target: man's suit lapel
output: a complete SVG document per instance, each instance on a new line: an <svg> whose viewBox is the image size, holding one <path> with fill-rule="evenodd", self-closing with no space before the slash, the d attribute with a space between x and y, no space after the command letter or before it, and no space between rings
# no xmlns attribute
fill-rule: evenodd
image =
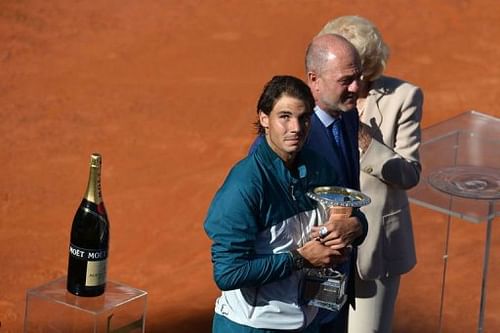
<svg viewBox="0 0 500 333"><path fill-rule="evenodd" d="M351 111L345 112L343 114L344 124L349 143L350 155L349 153L351 171L350 173L351 177L349 187L354 187L355 189L359 189L359 158L358 141L358 137L359 117L356 109Z"/></svg>

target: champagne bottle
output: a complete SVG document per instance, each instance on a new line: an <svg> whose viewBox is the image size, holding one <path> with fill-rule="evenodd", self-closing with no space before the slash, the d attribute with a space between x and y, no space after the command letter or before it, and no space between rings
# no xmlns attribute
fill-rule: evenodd
<svg viewBox="0 0 500 333"><path fill-rule="evenodd" d="M84 296L88 297L101 295L105 291L109 235L109 224L101 192L101 155L97 153L92 153L90 161L90 171L87 188L86 192L73 220L70 239L67 284L68 291L78 296Z"/></svg>

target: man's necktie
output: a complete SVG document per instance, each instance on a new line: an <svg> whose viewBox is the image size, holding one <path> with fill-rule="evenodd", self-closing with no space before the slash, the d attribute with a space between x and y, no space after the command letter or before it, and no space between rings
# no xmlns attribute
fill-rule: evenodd
<svg viewBox="0 0 500 333"><path fill-rule="evenodd" d="M342 126L342 119L335 119L331 126L332 133L335 143L339 159L343 162L342 167L347 180L350 178L350 174L347 149L343 133Z"/></svg>
<svg viewBox="0 0 500 333"><path fill-rule="evenodd" d="M347 152L342 129L342 121L339 119L334 119L336 120L332 123L331 128L334 140L339 154L339 158L341 158L347 165Z"/></svg>

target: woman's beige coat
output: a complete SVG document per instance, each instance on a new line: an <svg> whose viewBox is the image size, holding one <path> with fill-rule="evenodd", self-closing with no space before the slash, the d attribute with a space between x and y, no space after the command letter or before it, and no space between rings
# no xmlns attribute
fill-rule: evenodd
<svg viewBox="0 0 500 333"><path fill-rule="evenodd" d="M359 248L357 266L360 277L364 280L378 279L385 276L402 274L411 270L416 264L416 254L408 199L406 191L418 184L421 170L418 151L421 138L420 124L422 115L423 95L419 88L409 83L393 78L383 76L374 82L366 101L364 110L361 114L361 121L371 128L374 136L368 148L360 157L361 177L361 190L373 199L371 204L362 208L368 220L368 235Z"/></svg>

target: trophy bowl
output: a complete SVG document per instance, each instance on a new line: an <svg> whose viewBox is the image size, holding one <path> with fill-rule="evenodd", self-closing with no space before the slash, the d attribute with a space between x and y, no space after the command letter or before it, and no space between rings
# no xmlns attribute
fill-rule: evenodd
<svg viewBox="0 0 500 333"><path fill-rule="evenodd" d="M369 204L371 200L367 195L358 191L348 188L344 187L332 186L322 186L316 187L306 193L307 196L321 204L326 207L338 206L345 207L361 207Z"/></svg>

